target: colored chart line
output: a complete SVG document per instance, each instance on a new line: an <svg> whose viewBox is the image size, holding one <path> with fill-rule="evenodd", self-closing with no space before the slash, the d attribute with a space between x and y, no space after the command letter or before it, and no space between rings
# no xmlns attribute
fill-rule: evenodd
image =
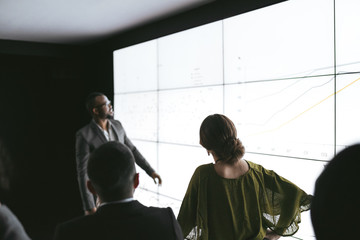
<svg viewBox="0 0 360 240"><path fill-rule="evenodd" d="M304 114L322 103L327 100L334 96L334 95L339 93L348 87L360 80L360 78L359 78L355 80L337 91L331 94L325 98L316 103L305 110L287 121L279 125L278 127L271 129L255 133L248 135L248 137L250 136L254 136L263 134L271 132L276 131L292 122Z"/></svg>

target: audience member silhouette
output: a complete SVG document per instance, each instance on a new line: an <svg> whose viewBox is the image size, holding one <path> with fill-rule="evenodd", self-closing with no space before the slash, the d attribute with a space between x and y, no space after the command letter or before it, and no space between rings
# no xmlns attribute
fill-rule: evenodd
<svg viewBox="0 0 360 240"><path fill-rule="evenodd" d="M359 175L360 171L360 143L349 147L338 153L328 164L318 178L315 185L315 191L310 213L314 230L317 240L360 239L357 235L358 220L360 215L360 179Z"/></svg>
<svg viewBox="0 0 360 240"><path fill-rule="evenodd" d="M28 240L30 239L24 229L22 225L18 219L6 205L0 202L0 240ZM7 150L8 149L4 146L4 142L0 138L0 188L2 193L9 189L10 185L10 176L12 172L12 165L10 154Z"/></svg>
<svg viewBox="0 0 360 240"><path fill-rule="evenodd" d="M277 239L281 236L289 236L295 234L301 219L301 211L309 210L312 196L307 194L289 181L278 175L274 171L268 170L257 164L243 159L245 151L244 147L238 138L236 129L232 121L224 115L216 114L207 117L202 123L200 129L200 143L213 158L216 162L199 166L195 171L191 179L180 209L178 219L184 235L189 239L218 239L225 240L232 239L243 240L247 239L258 240L268 239L272 240Z"/></svg>
<svg viewBox="0 0 360 240"><path fill-rule="evenodd" d="M57 226L55 234L55 240L70 240L74 239L99 240L114 239L141 240L146 239L169 240L176 240L183 239L180 227L175 217L171 208L165 208L147 207L132 198L135 189L139 183L139 176L135 169L135 162L133 154L128 147L118 142L109 142L102 145L91 153L88 163L87 171L89 178L87 186L92 193L98 197L100 205L94 214L82 216Z"/></svg>

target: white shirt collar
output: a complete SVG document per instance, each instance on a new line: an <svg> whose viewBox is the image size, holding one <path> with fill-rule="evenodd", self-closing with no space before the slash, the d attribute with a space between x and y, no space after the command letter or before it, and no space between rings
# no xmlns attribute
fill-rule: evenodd
<svg viewBox="0 0 360 240"><path fill-rule="evenodd" d="M115 133L112 128L112 124L109 119L107 122L108 131L104 130L101 126L96 123L96 120L95 122L98 127L103 133L107 141L116 141L117 139Z"/></svg>
<svg viewBox="0 0 360 240"><path fill-rule="evenodd" d="M99 205L99 207L106 205L113 204L121 203L125 203L133 201L134 201L136 200L132 197L124 199L121 200L108 202L104 202Z"/></svg>

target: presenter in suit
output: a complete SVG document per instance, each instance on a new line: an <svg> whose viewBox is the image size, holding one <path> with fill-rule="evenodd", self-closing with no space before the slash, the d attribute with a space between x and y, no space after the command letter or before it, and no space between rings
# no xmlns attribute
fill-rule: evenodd
<svg viewBox="0 0 360 240"><path fill-rule="evenodd" d="M89 124L80 129L76 134L76 153L77 173L80 192L84 210L86 215L96 212L96 197L88 191L86 184L88 177L86 172L86 168L90 153L106 142L111 141L117 141L127 146L131 151L135 159L136 164L142 168L149 176L153 178L155 183L157 178L159 186L162 182L161 178L150 165L128 138L122 125L119 121L113 119L113 111L111 103L105 95L98 92L94 92L87 97L86 104L87 109L91 115L92 119Z"/></svg>
<svg viewBox="0 0 360 240"><path fill-rule="evenodd" d="M96 212L93 214L82 216L61 224L56 227L54 240L70 240L74 239L99 240L119 239L136 240L152 239L163 240L183 240L181 229L177 221L171 208L146 207L139 202L133 199L133 194L139 183L139 175L135 170L134 156L128 147L118 142L113 141L104 144L92 152L89 159L87 170L89 178L87 182L87 187L99 200L100 204Z"/></svg>

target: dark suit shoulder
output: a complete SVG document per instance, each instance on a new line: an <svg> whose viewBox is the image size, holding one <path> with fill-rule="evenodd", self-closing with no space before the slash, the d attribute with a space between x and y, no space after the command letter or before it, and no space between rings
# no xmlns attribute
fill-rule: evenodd
<svg viewBox="0 0 360 240"><path fill-rule="evenodd" d="M90 131L92 131L92 127L90 127L94 124L92 120L90 123L77 130L76 135L89 135L85 133L88 133Z"/></svg>
<svg viewBox="0 0 360 240"><path fill-rule="evenodd" d="M82 216L65 222L58 225L55 232L55 240L60 240L83 239L101 239L102 233L97 231L93 230L96 229L98 225L96 218L94 215L89 215L87 216Z"/></svg>
<svg viewBox="0 0 360 240"><path fill-rule="evenodd" d="M111 123L112 124L118 127L121 127L122 129L122 125L120 121L115 119L109 119L109 120Z"/></svg>
<svg viewBox="0 0 360 240"><path fill-rule="evenodd" d="M149 214L165 215L167 215L171 216L168 214L173 213L171 209L172 208L166 207L168 208L151 207L147 207L147 210Z"/></svg>
<svg viewBox="0 0 360 240"><path fill-rule="evenodd" d="M126 239L156 239L160 240L162 239L167 240L176 239L177 233L180 229L171 208L166 208L148 207L143 205L137 201L134 201L129 203L117 204L100 207L98 211L98 216L107 230L112 232L116 235L126 237Z"/></svg>
<svg viewBox="0 0 360 240"><path fill-rule="evenodd" d="M96 121L91 120L89 124L86 125L80 129L76 132L76 136L78 139L82 139L81 138L87 142L90 143L97 145L106 142L105 136L100 135L102 134L101 131L95 122ZM101 141L99 143L95 142L98 141L100 137Z"/></svg>
<svg viewBox="0 0 360 240"><path fill-rule="evenodd" d="M95 219L94 215L89 215L85 216L80 216L73 219L67 221L59 225L64 226L77 226L88 225L92 223L95 224Z"/></svg>
<svg viewBox="0 0 360 240"><path fill-rule="evenodd" d="M56 231L55 240L61 240L84 239L88 240L109 239L116 239L139 240L146 239L169 240L174 240L183 239L182 237L180 228L170 208L166 208L148 207L143 205L137 201L133 201L128 203L110 204L99 207L97 212L92 215L79 217L59 225Z"/></svg>
<svg viewBox="0 0 360 240"><path fill-rule="evenodd" d="M151 240L152 239L181 239L177 237L181 234L181 229L177 221L171 208L146 207L143 211L142 216L139 220L139 223L143 226L142 232L138 235L136 239L142 239L146 236L152 236Z"/></svg>

